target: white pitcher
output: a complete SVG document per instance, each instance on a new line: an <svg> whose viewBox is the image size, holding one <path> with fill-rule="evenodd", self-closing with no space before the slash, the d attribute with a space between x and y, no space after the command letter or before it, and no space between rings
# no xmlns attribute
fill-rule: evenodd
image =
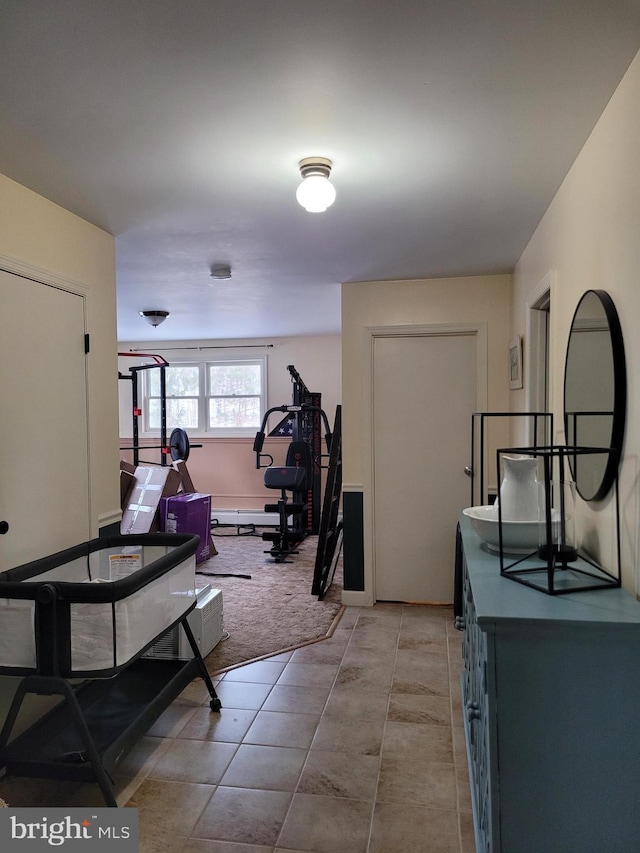
<svg viewBox="0 0 640 853"><path fill-rule="evenodd" d="M538 486L536 478L537 460L533 457L516 457L502 456L503 470L503 478L500 487L498 499L500 503L502 519L508 521L530 521L538 519Z"/></svg>

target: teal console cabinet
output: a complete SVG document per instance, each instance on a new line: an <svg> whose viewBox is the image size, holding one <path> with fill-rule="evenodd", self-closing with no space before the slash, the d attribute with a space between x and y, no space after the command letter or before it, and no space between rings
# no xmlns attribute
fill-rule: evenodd
<svg viewBox="0 0 640 853"><path fill-rule="evenodd" d="M640 603L620 588L551 596L500 576L498 556L485 550L466 517L460 519L463 547L463 647L462 702L471 784L477 853L637 853L640 849Z"/></svg>

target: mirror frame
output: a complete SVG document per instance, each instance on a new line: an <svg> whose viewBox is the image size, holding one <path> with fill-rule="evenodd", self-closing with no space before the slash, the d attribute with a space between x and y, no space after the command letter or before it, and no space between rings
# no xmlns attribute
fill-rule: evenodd
<svg viewBox="0 0 640 853"><path fill-rule="evenodd" d="M573 315L566 347L563 389L563 420L565 432L565 440L568 433L566 408L567 392L567 369L572 332L581 306L587 296L595 293L603 308L608 326L612 350L614 394L613 401L613 416L610 441L610 448L617 452L609 456L600 484L592 496L584 496L576 480L576 489L581 498L586 501L598 501L605 498L613 484L621 457L625 429L626 413L626 365L624 345L621 326L615 305L609 294L605 290L589 289L581 296Z"/></svg>

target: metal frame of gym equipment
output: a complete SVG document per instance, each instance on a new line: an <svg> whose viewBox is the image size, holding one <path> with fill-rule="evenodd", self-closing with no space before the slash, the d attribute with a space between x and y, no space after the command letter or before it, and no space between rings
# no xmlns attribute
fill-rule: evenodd
<svg viewBox="0 0 640 853"><path fill-rule="evenodd" d="M292 396L292 405L304 407L293 421L292 441L305 441L311 450L312 470L307 485L306 494L294 494L294 501L307 503L306 514L296 519L294 525L301 533L314 534L319 533L322 495L321 473L322 443L321 417L322 407L321 393L310 391L293 365L287 365L293 385Z"/></svg>
<svg viewBox="0 0 640 853"><path fill-rule="evenodd" d="M191 447L202 447L201 444L190 444L186 430L179 428L175 428L167 441L166 402L166 368L171 365L163 357L157 354L132 352L118 352L119 357L150 358L154 359L154 363L134 366L129 369L129 375L118 371L118 378L130 381L132 386L132 416L133 422L132 445L118 448L122 451L133 451L133 465L138 466L141 462L139 455L139 450L159 449L161 459L160 464L163 468L172 463L167 461L168 456L173 461L187 461ZM161 417L160 440L160 445L140 445L138 420L142 413L139 402L138 374L142 371L153 370L160 369L160 413ZM156 464L143 461L146 464Z"/></svg>
<svg viewBox="0 0 640 853"><path fill-rule="evenodd" d="M330 448L325 488L312 587L312 595L317 595L319 600L323 600L333 581L342 546L343 532L343 522L339 518L339 506L342 488L342 441L341 406L337 405Z"/></svg>
<svg viewBox="0 0 640 853"><path fill-rule="evenodd" d="M326 413L320 408L303 404L277 406L268 409L263 418L260 430L256 434L253 447L256 457L256 468L267 468L264 481L266 488L280 489L280 498L276 504L265 504L265 512L278 512L279 523L276 531L265 531L262 535L263 540L273 542L269 554L278 562L285 562L287 557L297 553L296 546L309 533L304 525L295 525L295 519L307 515L309 510L306 500L312 491L309 487L308 480L321 466L321 454L314 458L311 454L307 443L301 440L293 440L290 445L285 466L274 466L273 455L262 452L269 416L276 411L294 415L296 420L311 415L325 424L325 434L328 450L332 445L332 437ZM293 492L293 500L289 501L287 491ZM301 474L301 470L306 471L306 476ZM303 447L307 454L301 453ZM305 454L307 459L300 459Z"/></svg>

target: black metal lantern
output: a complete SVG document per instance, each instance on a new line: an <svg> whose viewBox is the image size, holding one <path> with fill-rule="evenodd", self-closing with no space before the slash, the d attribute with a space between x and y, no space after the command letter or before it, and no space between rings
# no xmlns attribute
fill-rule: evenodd
<svg viewBox="0 0 640 853"><path fill-rule="evenodd" d="M504 466L503 456L523 455L536 459L537 514L535 518L510 518L507 508L498 500L498 526L501 575L551 595L621 586L619 503L618 499L617 452L609 448L559 446L499 449L496 454L498 483ZM615 472L607 514L597 512L592 505L581 499L576 489L574 474L581 466L588 467L597 457ZM603 524L603 517L612 520L609 527ZM612 455L617 457L609 464ZM613 568L614 574L605 564Z"/></svg>

